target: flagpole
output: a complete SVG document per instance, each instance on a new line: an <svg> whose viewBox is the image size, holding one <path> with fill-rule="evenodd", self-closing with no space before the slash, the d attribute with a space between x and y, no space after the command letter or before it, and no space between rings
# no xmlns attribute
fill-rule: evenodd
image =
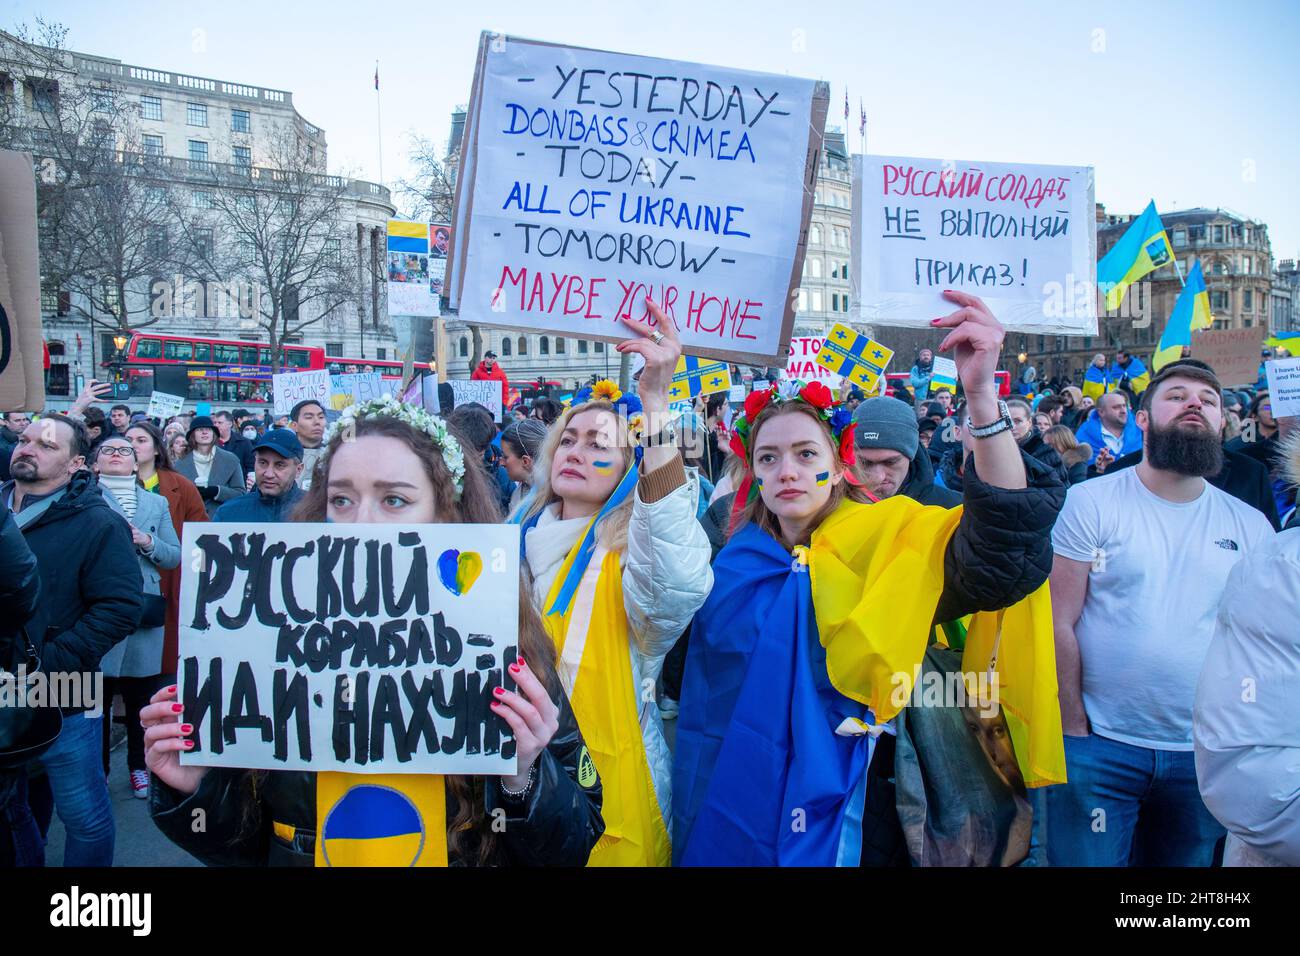
<svg viewBox="0 0 1300 956"><path fill-rule="evenodd" d="M384 181L382 150L382 130L381 101L379 87L379 62L377 58L375 70L376 109L377 121L378 153L379 171L379 185L383 187Z"/></svg>

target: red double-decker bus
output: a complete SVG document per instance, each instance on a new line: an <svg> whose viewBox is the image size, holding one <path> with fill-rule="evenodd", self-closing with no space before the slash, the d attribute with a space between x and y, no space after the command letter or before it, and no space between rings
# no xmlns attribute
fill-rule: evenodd
<svg viewBox="0 0 1300 956"><path fill-rule="evenodd" d="M397 384L402 381L403 362L399 360L388 360L348 358L331 356L326 359L326 366L337 373L355 372L359 373L378 372L385 382ZM416 374L433 371L430 363L417 362L413 364Z"/></svg>
<svg viewBox="0 0 1300 956"><path fill-rule="evenodd" d="M270 398L272 367L270 346L261 343L194 336L163 335L137 331L132 336L123 361L123 371L132 396L147 397L155 388L154 370L159 367L185 368L187 375L186 398L190 400L241 403L267 402ZM287 372L326 368L324 348L301 345L285 345L282 350L282 371Z"/></svg>

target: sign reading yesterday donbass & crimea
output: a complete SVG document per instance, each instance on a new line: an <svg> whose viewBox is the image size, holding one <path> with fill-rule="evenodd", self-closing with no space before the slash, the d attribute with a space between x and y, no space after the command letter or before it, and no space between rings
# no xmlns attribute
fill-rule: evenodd
<svg viewBox="0 0 1300 956"><path fill-rule="evenodd" d="M956 308L941 295L945 289L978 295L1005 327L1047 333L1096 335L1096 234L1093 168L867 155L855 157L854 187L853 278L860 322L928 328L930 320Z"/></svg>
<svg viewBox="0 0 1300 956"><path fill-rule="evenodd" d="M673 317L687 353L700 356L775 363L789 337L794 315L791 291L797 287L827 104L826 86L810 80L486 35L481 42L458 184L449 294L463 321L612 341L627 338L620 317L648 320L647 296Z"/></svg>
<svg viewBox="0 0 1300 956"><path fill-rule="evenodd" d="M494 687L516 688L507 667L518 656L519 532L509 525L190 524L185 526L180 611L179 695L196 745L180 759L186 765L376 773L515 774L515 742L508 724L490 711Z"/></svg>

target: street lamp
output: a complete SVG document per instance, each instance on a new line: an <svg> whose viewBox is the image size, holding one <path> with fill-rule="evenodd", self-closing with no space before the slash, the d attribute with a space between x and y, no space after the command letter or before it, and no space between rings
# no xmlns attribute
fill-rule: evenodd
<svg viewBox="0 0 1300 956"><path fill-rule="evenodd" d="M120 397L120 387L122 380L122 368L125 349L129 341L129 336L120 331L112 338L117 351L112 366L114 377L114 397Z"/></svg>
<svg viewBox="0 0 1300 956"><path fill-rule="evenodd" d="M1020 364L1025 364L1027 361L1027 353L1023 351L1019 353L1017 357Z"/></svg>

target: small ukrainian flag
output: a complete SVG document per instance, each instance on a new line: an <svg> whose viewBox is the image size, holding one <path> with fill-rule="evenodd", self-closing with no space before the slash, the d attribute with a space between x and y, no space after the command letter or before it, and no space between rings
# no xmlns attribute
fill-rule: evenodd
<svg viewBox="0 0 1300 956"><path fill-rule="evenodd" d="M670 401L684 401L696 395L705 395L729 390L731 386L730 367L726 362L703 360L696 357L683 355L679 359L669 389L668 396Z"/></svg>
<svg viewBox="0 0 1300 956"><path fill-rule="evenodd" d="M1175 304L1153 357L1153 366L1157 373L1166 365L1179 359L1184 346L1191 347L1193 330L1210 327L1213 323L1208 294L1199 260L1192 265L1184 287Z"/></svg>
<svg viewBox="0 0 1300 956"><path fill-rule="evenodd" d="M848 379L868 393L873 391L893 355L893 351L869 338L854 331L846 326L838 323L832 326L831 333L823 343L816 357L816 364Z"/></svg>
<svg viewBox="0 0 1300 956"><path fill-rule="evenodd" d="M1114 247L1102 258L1097 267L1098 288L1104 293L1106 311L1118 308L1128 287L1149 273L1175 260L1172 248L1153 201L1138 218L1134 220Z"/></svg>

